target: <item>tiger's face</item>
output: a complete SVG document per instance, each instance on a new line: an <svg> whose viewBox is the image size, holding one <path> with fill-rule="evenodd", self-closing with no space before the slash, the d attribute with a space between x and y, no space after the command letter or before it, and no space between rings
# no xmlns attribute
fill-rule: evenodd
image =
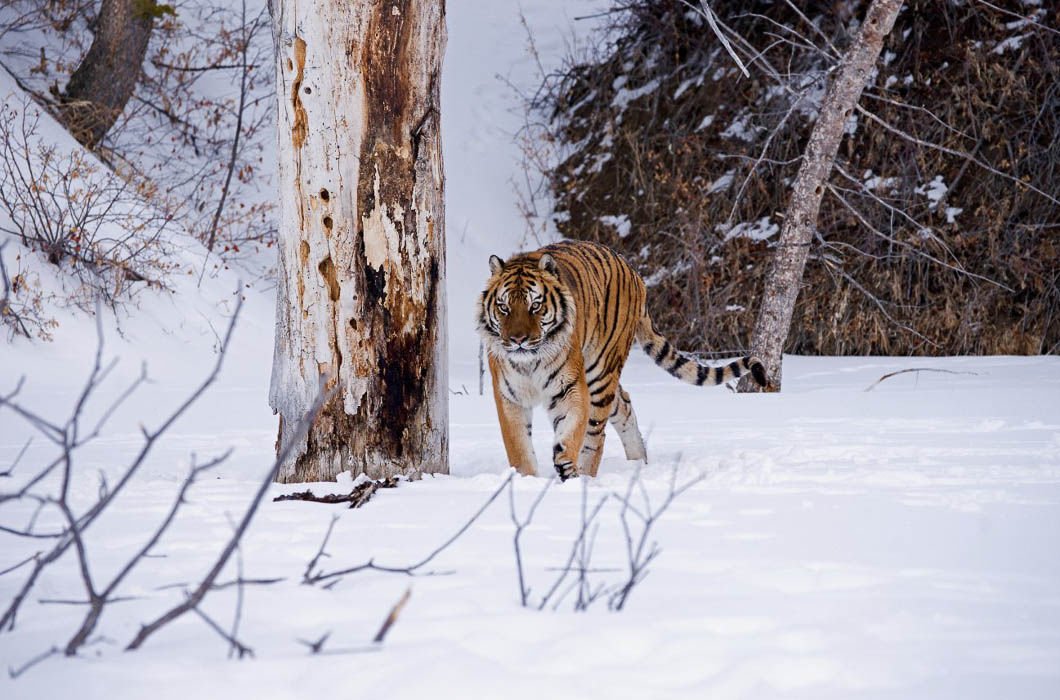
<svg viewBox="0 0 1060 700"><path fill-rule="evenodd" d="M478 312L479 328L491 353L496 356L502 355L515 362L534 360L550 350L556 342L565 340L569 330L573 307L569 293L560 281L555 261L550 254L544 253L539 259L517 258L507 263L497 256L490 256L490 266L492 274L485 291L481 294Z"/></svg>

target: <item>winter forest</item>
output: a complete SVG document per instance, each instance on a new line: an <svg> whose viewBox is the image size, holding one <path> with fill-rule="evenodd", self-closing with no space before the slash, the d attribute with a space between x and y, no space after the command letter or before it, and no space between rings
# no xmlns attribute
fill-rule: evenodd
<svg viewBox="0 0 1060 700"><path fill-rule="evenodd" d="M0 0L0 698L274 698L1054 698L1060 696L1060 3L1033 0Z"/></svg>

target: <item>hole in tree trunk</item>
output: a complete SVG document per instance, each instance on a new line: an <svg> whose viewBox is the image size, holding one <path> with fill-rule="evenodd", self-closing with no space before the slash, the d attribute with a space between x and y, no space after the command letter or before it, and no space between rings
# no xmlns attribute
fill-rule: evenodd
<svg viewBox="0 0 1060 700"><path fill-rule="evenodd" d="M327 230L331 231L333 224L333 219L329 216L325 216L323 219L323 224Z"/></svg>
<svg viewBox="0 0 1060 700"><path fill-rule="evenodd" d="M322 188L319 193L322 200L327 201L330 199L330 195L329 191L325 188Z"/></svg>
<svg viewBox="0 0 1060 700"><path fill-rule="evenodd" d="M328 287L329 297L332 302L338 301L340 294L340 288L337 280L336 269L329 255L318 265L318 269Z"/></svg>

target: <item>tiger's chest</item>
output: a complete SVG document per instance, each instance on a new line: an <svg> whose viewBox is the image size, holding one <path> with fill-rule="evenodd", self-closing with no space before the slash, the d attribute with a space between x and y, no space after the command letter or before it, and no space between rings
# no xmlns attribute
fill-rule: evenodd
<svg viewBox="0 0 1060 700"><path fill-rule="evenodd" d="M544 377L539 376L539 372L534 370L533 365L527 366L505 362L501 378L501 392L510 400L520 405L530 407L540 403L545 389Z"/></svg>
<svg viewBox="0 0 1060 700"><path fill-rule="evenodd" d="M565 377L569 372L560 371L566 363L562 359L558 358L551 362L544 360L523 363L503 362L500 386L501 391L507 399L525 407L531 407L542 403L555 392L555 386L561 377Z"/></svg>

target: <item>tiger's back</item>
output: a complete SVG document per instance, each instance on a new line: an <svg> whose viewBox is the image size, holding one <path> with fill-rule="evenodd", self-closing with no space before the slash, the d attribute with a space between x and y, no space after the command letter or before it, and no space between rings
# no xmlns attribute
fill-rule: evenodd
<svg viewBox="0 0 1060 700"><path fill-rule="evenodd" d="M576 309L574 337L580 342L587 377L598 378L608 373L621 371L636 335L638 323L645 313L646 291L642 278L622 257L607 247L595 243L565 241L544 247L537 254L548 253L555 259L562 280L572 292Z"/></svg>

